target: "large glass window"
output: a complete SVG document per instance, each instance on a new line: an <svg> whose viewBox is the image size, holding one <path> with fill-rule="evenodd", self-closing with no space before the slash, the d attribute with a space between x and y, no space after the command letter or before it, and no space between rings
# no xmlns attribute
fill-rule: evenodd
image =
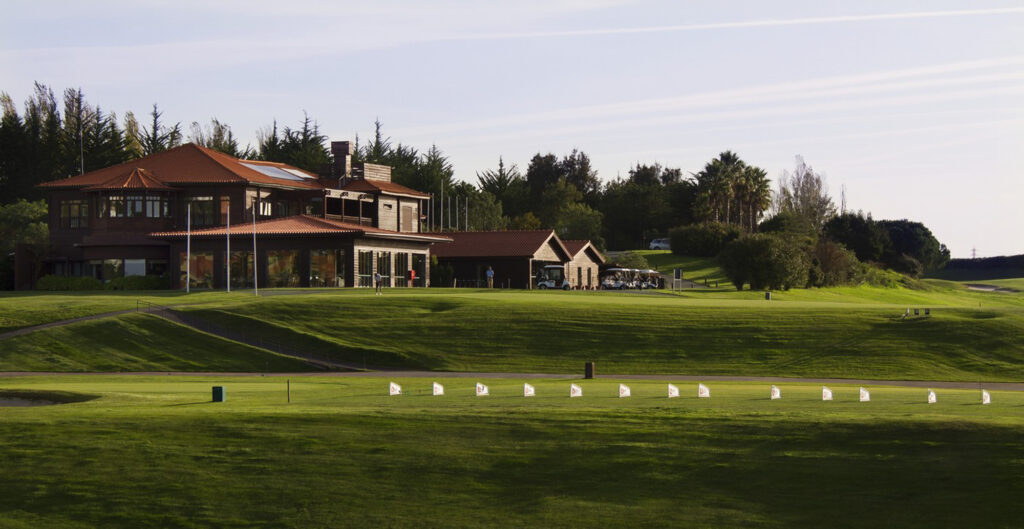
<svg viewBox="0 0 1024 529"><path fill-rule="evenodd" d="M146 259L126 259L124 262L124 276L146 276Z"/></svg>
<svg viewBox="0 0 1024 529"><path fill-rule="evenodd" d="M426 283L426 255L422 254L412 254L412 265L411 270L413 270L415 274L413 282L413 286L418 287L424 287Z"/></svg>
<svg viewBox="0 0 1024 529"><path fill-rule="evenodd" d="M168 261L165 259L146 259L146 276L161 276L167 273L168 265Z"/></svg>
<svg viewBox="0 0 1024 529"><path fill-rule="evenodd" d="M102 268L101 277L103 281L108 281L115 278L123 277L125 272L124 267L124 260L120 259L107 259L102 261Z"/></svg>
<svg viewBox="0 0 1024 529"><path fill-rule="evenodd" d="M145 216L148 218L165 218L170 217L170 199L165 195L153 193L146 194L146 209Z"/></svg>
<svg viewBox="0 0 1024 529"><path fill-rule="evenodd" d="M89 217L88 208L88 201L84 200L68 200L60 202L60 224L62 228L67 228L71 229L88 227L88 221Z"/></svg>
<svg viewBox="0 0 1024 529"><path fill-rule="evenodd" d="M198 197L190 197L187 202L191 209L191 225L194 227L213 226L216 220L214 208L213 196L200 196Z"/></svg>
<svg viewBox="0 0 1024 529"><path fill-rule="evenodd" d="M186 279L186 275L188 272L188 280L191 288L213 288L214 260L212 253L192 253L190 267L187 259L188 255L184 252L179 253L180 273L180 284L184 286Z"/></svg>
<svg viewBox="0 0 1024 529"><path fill-rule="evenodd" d="M126 207L125 216L130 217L143 217L145 214L145 194L130 194L125 197L125 203Z"/></svg>
<svg viewBox="0 0 1024 529"><path fill-rule="evenodd" d="M252 252L248 251L232 251L230 262L231 287L244 288L253 287L253 272L254 270L252 256Z"/></svg>
<svg viewBox="0 0 1024 529"><path fill-rule="evenodd" d="M408 274L409 266L409 253L395 253L395 279L394 286L399 287L405 287L409 286Z"/></svg>
<svg viewBox="0 0 1024 529"><path fill-rule="evenodd" d="M337 279L337 256L335 250L310 250L310 264L309 283L311 287L318 287L337 286L336 277Z"/></svg>
<svg viewBox="0 0 1024 529"><path fill-rule="evenodd" d="M294 250L272 250L267 252L267 279L269 287L298 287L300 284L300 277L298 267L298 251Z"/></svg>
<svg viewBox="0 0 1024 529"><path fill-rule="evenodd" d="M373 287L373 251L360 251L358 254L358 286L363 287Z"/></svg>
<svg viewBox="0 0 1024 529"><path fill-rule="evenodd" d="M381 276L382 285L389 288L392 284L391 281L391 276L392 264L391 260L392 254L391 252L379 252L377 259L377 271Z"/></svg>
<svg viewBox="0 0 1024 529"><path fill-rule="evenodd" d="M112 195L100 197L99 217L114 218L125 217L125 199L123 195L119 194L110 194Z"/></svg>

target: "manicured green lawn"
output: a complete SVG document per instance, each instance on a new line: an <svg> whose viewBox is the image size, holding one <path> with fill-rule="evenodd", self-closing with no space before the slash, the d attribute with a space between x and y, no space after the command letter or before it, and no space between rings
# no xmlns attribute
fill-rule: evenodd
<svg viewBox="0 0 1024 529"><path fill-rule="evenodd" d="M780 301L604 292L582 292L390 291L380 298L367 293L309 296L281 296L244 304L212 304L187 309L205 319L347 362L368 366L473 371L578 373L585 361L597 361L601 373L662 373L944 380L1024 380L1024 309L1013 306L970 307L970 295L961 299L948 294L949 300L968 300L961 306L944 306L941 292L931 299L928 292L902 291L901 298L921 296L923 303L889 304L870 299L870 295L885 296L876 289L855 303L791 300L791 293L782 293ZM908 306L923 308L933 303L931 317L901 318ZM983 294L989 298L1012 299L1006 295Z"/></svg>
<svg viewBox="0 0 1024 529"><path fill-rule="evenodd" d="M86 371L245 371L313 371L309 364L199 332L148 314L128 314L110 318L91 320L34 332L0 341L0 371L54 371L63 372Z"/></svg>
<svg viewBox="0 0 1024 529"><path fill-rule="evenodd" d="M346 363L376 367L469 371L574 373L587 361L598 361L600 373L662 373L942 380L1024 380L1024 293L971 292L954 283L932 281L922 290L855 287L777 292L766 302L761 292L695 291L678 295L644 292L543 292L434 289L391 289L379 298L365 288L255 297L244 294L203 293L175 298L181 309L224 327ZM120 319L39 331L1 343L0 368L7 370L113 370L162 369L267 371L265 358L251 349L221 356L219 341L196 341L201 334L176 331L152 318ZM907 308L922 308L922 317L901 318ZM34 296L31 303L42 306L48 296ZM923 308L932 308L932 316L923 318Z"/></svg>
<svg viewBox="0 0 1024 529"><path fill-rule="evenodd" d="M652 267L671 279L675 267L683 269L683 278L703 284L705 279L711 282L718 282L718 288L733 288L714 258L705 258L681 256L673 254L666 250L637 250L633 252L644 256Z"/></svg>
<svg viewBox="0 0 1024 529"><path fill-rule="evenodd" d="M233 299L239 300L252 296L252 291L228 294L221 292L199 292L187 294L179 291L116 291L74 292L22 292L0 291L0 332L62 320L116 311L133 310L140 306L140 301L162 305L197 304Z"/></svg>
<svg viewBox="0 0 1024 529"><path fill-rule="evenodd" d="M696 399L696 383L681 384L682 398L666 399L664 382L631 382L633 398L616 399L616 380L582 381L584 398L568 399L568 380L534 380L538 397L521 398L522 380L489 380L491 397L472 397L474 379L443 379L447 396L429 397L430 379L402 379L405 396L386 397L387 378L292 378L292 404L287 404L284 378L81 377L0 379L0 388L82 392L101 397L87 402L40 408L0 408L0 526L9 527L751 527L1016 527L1024 517L1024 415L1024 394L994 391L992 406L978 405L978 391L939 390L939 403L927 406L923 389L873 387L871 403L856 403L856 387L834 386L836 402L820 402L820 386L782 385L783 400L768 401L768 384L711 384L712 399ZM211 385L226 385L227 403L209 403Z"/></svg>

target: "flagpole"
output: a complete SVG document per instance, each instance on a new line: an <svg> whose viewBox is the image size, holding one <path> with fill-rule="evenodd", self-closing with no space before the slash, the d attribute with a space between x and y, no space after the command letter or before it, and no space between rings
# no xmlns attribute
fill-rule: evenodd
<svg viewBox="0 0 1024 529"><path fill-rule="evenodd" d="M253 241L253 264L252 268L254 288L254 295L258 297L258 275L256 237L256 217L259 205L258 201L254 201L253 210L253 223L252 227Z"/></svg>
<svg viewBox="0 0 1024 529"><path fill-rule="evenodd" d="M227 276L226 285L226 291L230 294L230 280L231 282L230 269L231 252L230 245L230 198L229 203L226 213L226 278Z"/></svg>
<svg viewBox="0 0 1024 529"><path fill-rule="evenodd" d="M187 235L186 239L187 243L186 278L186 293L190 293L190 263L191 261L190 244L191 210L191 204L187 203L187 216L186 220L187 226Z"/></svg>

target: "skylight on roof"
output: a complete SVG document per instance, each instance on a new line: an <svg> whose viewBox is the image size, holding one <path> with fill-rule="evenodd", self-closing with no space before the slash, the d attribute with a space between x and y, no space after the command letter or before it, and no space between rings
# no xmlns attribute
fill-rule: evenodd
<svg viewBox="0 0 1024 529"><path fill-rule="evenodd" d="M290 172L274 166L268 166L241 162L241 165L256 171L269 177L286 180L295 181L300 181L305 179Z"/></svg>
<svg viewBox="0 0 1024 529"><path fill-rule="evenodd" d="M281 169L285 171L301 178L310 180L315 178L297 169L283 168Z"/></svg>

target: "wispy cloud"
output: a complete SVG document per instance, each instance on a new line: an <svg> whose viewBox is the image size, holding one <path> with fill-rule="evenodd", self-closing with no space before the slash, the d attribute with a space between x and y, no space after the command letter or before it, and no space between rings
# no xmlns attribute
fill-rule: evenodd
<svg viewBox="0 0 1024 529"><path fill-rule="evenodd" d="M1024 63L1024 56L1006 57L949 63L852 75L834 76L665 97L623 101L507 116L495 116L485 119L452 123L434 123L398 129L394 134L413 136L427 134L437 136L465 131L472 133L464 139L474 141L482 130L532 126L537 127L552 123L573 123L572 130L594 130L602 120L615 127L628 126L630 122L644 117L648 126L652 121L665 122L688 121L700 116L700 111L712 111L714 118L721 118L723 114L751 116L756 114L801 111L855 109L953 99L960 99L1007 93L1007 89L996 83L1020 80L1024 75L1019 69ZM1007 68L1011 70L964 76L966 72ZM853 99L861 96L877 96L864 100ZM737 108L745 105L761 106L761 108ZM544 126L545 133L551 133L551 127ZM796 103L787 107L780 106L787 102ZM826 103L816 103L821 99L826 99Z"/></svg>
<svg viewBox="0 0 1024 529"><path fill-rule="evenodd" d="M639 27L527 32L481 33L449 37L452 40L479 40L569 37L615 35L718 30L723 29L741 29L809 25L935 18L1024 14L1024 7L934 11L835 16L809 17L786 19L770 19L743 21Z"/></svg>

